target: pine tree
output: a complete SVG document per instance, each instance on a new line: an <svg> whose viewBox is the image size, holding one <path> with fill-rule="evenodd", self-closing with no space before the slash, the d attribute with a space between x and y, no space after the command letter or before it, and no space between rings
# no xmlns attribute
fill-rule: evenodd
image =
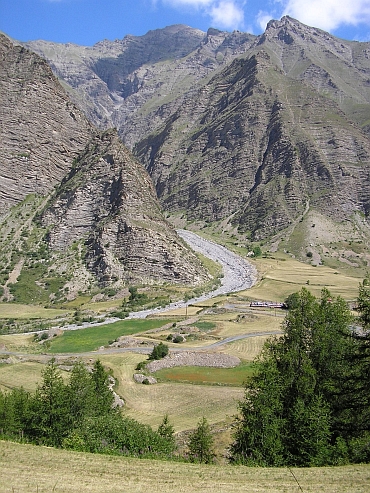
<svg viewBox="0 0 370 493"><path fill-rule="evenodd" d="M191 462L196 462L209 464L209 463L213 462L215 456L213 448L213 438L206 418L204 416L199 422L197 427L194 431L190 436L188 445L189 453L189 457Z"/></svg>
<svg viewBox="0 0 370 493"><path fill-rule="evenodd" d="M100 360L96 360L93 367L92 376L92 380L94 389L95 397L95 414L98 416L104 414L110 413L112 409L114 398L113 394L109 387L109 374L104 368Z"/></svg>
<svg viewBox="0 0 370 493"><path fill-rule="evenodd" d="M63 381L60 371L56 366L54 360L51 360L42 373L43 378L43 382L37 389L30 403L30 411L27 424L27 434L30 438L38 443L54 446L60 446L64 437L68 435L70 424L70 417L68 402L67 388Z"/></svg>
<svg viewBox="0 0 370 493"><path fill-rule="evenodd" d="M166 414L163 419L158 428L157 432L161 437L165 439L167 450L167 451L170 455L175 449L176 442L175 441L174 428L170 422L169 423L169 419L168 414Z"/></svg>

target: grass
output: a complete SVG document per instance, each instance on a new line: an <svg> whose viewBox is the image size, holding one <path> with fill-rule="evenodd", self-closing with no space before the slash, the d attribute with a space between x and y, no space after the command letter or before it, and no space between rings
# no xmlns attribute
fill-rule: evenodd
<svg viewBox="0 0 370 493"><path fill-rule="evenodd" d="M38 318L49 319L64 316L68 316L69 312L65 310L49 308L44 308L39 306L33 305L10 303L0 303L0 319L40 319Z"/></svg>
<svg viewBox="0 0 370 493"><path fill-rule="evenodd" d="M242 386L245 382L253 373L253 367L251 363L242 363L236 367L232 368L219 368L207 367L189 366L169 368L163 369L155 372L155 377L159 379L162 382L173 382L188 383L204 385L237 386Z"/></svg>
<svg viewBox="0 0 370 493"><path fill-rule="evenodd" d="M0 365L0 389L4 390L22 386L25 390L33 392L36 388L38 383L42 381L41 373L45 368L44 364L36 362L23 362L25 363L20 363ZM64 371L62 374L64 378L68 378L68 373Z"/></svg>
<svg viewBox="0 0 370 493"><path fill-rule="evenodd" d="M138 384L132 379L137 363L146 359L146 356L133 353L123 353L111 355L101 355L100 359L104 365L111 368L117 381L116 391L124 398L126 404L124 410L125 414L153 427L157 427L165 414L169 415L170 420L176 431L188 430L196 427L200 417L205 416L211 424L218 423L224 421L226 416L234 416L237 412L237 402L244 396L244 390L240 387L221 387L213 385L199 385L185 384L177 385L173 383L165 382L154 385L146 385Z"/></svg>
<svg viewBox="0 0 370 493"><path fill-rule="evenodd" d="M344 273L326 266L315 267L289 258L262 258L254 261L257 269L261 277L260 281L252 288L244 293L246 295L254 299L258 299L275 301L282 301L290 294L299 290L304 286L316 296L320 296L321 291L324 287L328 288L331 293L336 296L340 295L346 300L353 300L357 298L358 292L358 288L361 278L344 274Z"/></svg>
<svg viewBox="0 0 370 493"><path fill-rule="evenodd" d="M141 493L149 491L153 493L203 493L208 490L217 493L258 493L262 492L277 493L316 493L321 490L327 493L367 493L370 488L370 465L363 465L323 468L288 469L284 468L248 468L244 466L215 466L147 460L88 454L0 441L0 466L1 472L0 493L49 493L54 491L58 493Z"/></svg>
<svg viewBox="0 0 370 493"><path fill-rule="evenodd" d="M123 320L110 324L71 331L66 331L60 336L51 341L50 348L50 353L75 353L93 351L102 346L108 345L109 341L113 341L121 336L138 334L153 329L158 328L169 322L167 320L153 319L133 319L129 320Z"/></svg>

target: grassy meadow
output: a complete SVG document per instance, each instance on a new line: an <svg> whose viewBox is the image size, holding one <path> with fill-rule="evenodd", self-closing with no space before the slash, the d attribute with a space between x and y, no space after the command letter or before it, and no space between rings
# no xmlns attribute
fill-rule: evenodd
<svg viewBox="0 0 370 493"><path fill-rule="evenodd" d="M209 491L220 493L259 493L263 492L276 493L316 493L321 490L327 493L367 493L370 489L370 465L363 465L323 468L288 469L284 468L250 468L243 466L219 466L178 463L90 454L0 441L0 466L1 472L0 493L143 493L149 491L153 493L203 493Z"/></svg>
<svg viewBox="0 0 370 493"><path fill-rule="evenodd" d="M0 492L103 492L133 492L148 491L196 493L210 490L222 492L316 492L320 490L327 492L364 493L370 490L370 466L356 466L315 469L294 469L299 486L288 469L254 469L222 465L226 448L231 442L230 424L238 411L238 403L244 396L243 383L251 373L251 362L257 357L270 333L278 333L286 313L282 310L249 308L250 300L283 301L288 295L305 287L319 297L322 288L327 287L333 295L340 295L347 300L355 300L361 278L326 266L313 267L277 253L276 258L258 258L253 261L259 273L259 280L254 287L243 292L218 297L184 309L173 310L163 315L144 320L124 320L111 324L65 332L50 340L49 347L36 344L32 335L0 335L0 350L15 352L12 356L5 355L13 364L0 364L0 389L5 390L21 386L32 392L41 380L41 373L45 363L54 356L61 365L73 362L81 352L81 359L87 362L99 358L105 366L111 369L116 379L116 392L126 401L123 411L127 416L156 428L167 413L176 433L180 434L196 427L201 417L206 417L214 432L219 463L217 467L89 455L37 447L0 442L0 465L1 469ZM140 385L133 378L137 364L148 357L135 351L107 354L96 350L123 335L132 335L139 341L165 342L174 350L199 347L203 348L233 336L245 337L207 350L238 356L242 362L240 366L232 369L196 367L177 367L156 372L160 383L153 385ZM2 303L0 307L0 318L50 318L60 316L67 312L23 305ZM188 327L181 325L187 317L192 334L181 344L171 344L166 339L169 333L187 333ZM102 310L120 305L120 301L111 301L98 304ZM68 373L63 371L64 378L68 378ZM1 461L8 463L5 469Z"/></svg>
<svg viewBox="0 0 370 493"><path fill-rule="evenodd" d="M168 323L168 320L156 319L131 319L129 320L122 320L109 324L70 331L66 331L60 336L51 341L49 351L52 353L75 353L93 351L97 350L100 346L105 346L119 337L138 334L150 330L158 328Z"/></svg>
<svg viewBox="0 0 370 493"><path fill-rule="evenodd" d="M236 386L234 387L243 386L246 381L253 373L253 365L250 363L242 363L235 368L218 368L191 366L187 366L170 368L166 368L155 372L154 376L161 382L169 382L190 383L198 385Z"/></svg>
<svg viewBox="0 0 370 493"><path fill-rule="evenodd" d="M59 317L63 317L71 313L66 310L59 309L53 308L44 308L40 306L36 305L32 305L11 303L0 303L0 320L3 319L50 319Z"/></svg>
<svg viewBox="0 0 370 493"><path fill-rule="evenodd" d="M346 300L353 300L357 297L359 283L362 279L360 271L353 268L350 274L346 271L332 268L323 265L315 267L309 264L303 263L289 257L276 254L276 258L258 258L253 261L258 271L260 278L259 282L249 290L244 292L253 299L277 301L283 301L288 295L305 287L316 296L320 296L322 288L327 288L333 296L341 296Z"/></svg>

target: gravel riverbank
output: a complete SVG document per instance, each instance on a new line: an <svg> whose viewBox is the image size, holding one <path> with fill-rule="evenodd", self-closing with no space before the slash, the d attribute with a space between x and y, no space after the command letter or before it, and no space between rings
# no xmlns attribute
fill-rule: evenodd
<svg viewBox="0 0 370 493"><path fill-rule="evenodd" d="M129 318L144 318L149 315L164 312L173 309L183 308L192 304L210 299L223 294L245 290L253 286L257 279L257 272L254 266L249 262L223 246L216 243L210 240L207 240L194 233L187 230L177 230L178 235L195 251L221 264L223 271L223 276L220 287L199 297L184 301L172 303L164 308L153 309L130 313Z"/></svg>

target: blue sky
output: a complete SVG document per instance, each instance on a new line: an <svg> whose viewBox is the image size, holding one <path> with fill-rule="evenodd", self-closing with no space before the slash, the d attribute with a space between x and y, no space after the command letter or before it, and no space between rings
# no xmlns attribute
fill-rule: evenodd
<svg viewBox="0 0 370 493"><path fill-rule="evenodd" d="M91 45L103 39L122 39L126 34L143 35L149 30L179 23L206 31L210 26L229 31L237 29L255 34L263 32L269 19L280 19L285 13L306 24L326 30L339 37L352 40L370 41L370 0L132 0L0 0L0 30L17 40L24 41L41 39L64 43L69 42L85 45Z"/></svg>

